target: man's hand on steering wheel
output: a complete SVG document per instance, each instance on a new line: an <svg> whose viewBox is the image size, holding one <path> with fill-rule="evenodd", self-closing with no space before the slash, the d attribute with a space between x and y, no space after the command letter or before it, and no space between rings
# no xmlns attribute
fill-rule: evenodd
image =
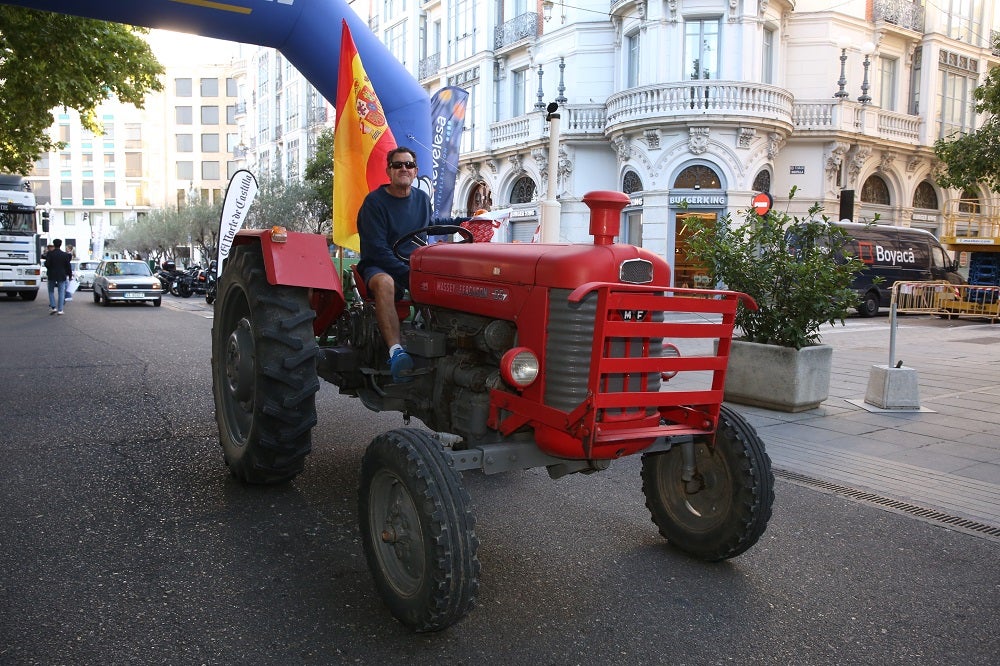
<svg viewBox="0 0 1000 666"><path fill-rule="evenodd" d="M460 243L474 243L474 235L469 229L456 225L431 225L408 233L400 237L392 246L392 253L401 261L409 265L409 257L402 254L401 249L410 243L418 247L422 247L428 244L423 236L438 236L458 234L462 236Z"/></svg>

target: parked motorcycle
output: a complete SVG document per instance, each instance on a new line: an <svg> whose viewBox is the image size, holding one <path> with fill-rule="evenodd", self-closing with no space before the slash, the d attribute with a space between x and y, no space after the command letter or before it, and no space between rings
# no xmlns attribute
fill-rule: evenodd
<svg viewBox="0 0 1000 666"><path fill-rule="evenodd" d="M164 294L168 293L172 293L172 286L179 272L177 271L175 262L171 261L164 261L155 275L161 281L161 289Z"/></svg>
<svg viewBox="0 0 1000 666"><path fill-rule="evenodd" d="M198 283L198 274L201 269L199 266L195 265L185 271L180 272L176 275L171 287L171 293L184 298L188 298L197 292L203 293L203 289L199 290Z"/></svg>
<svg viewBox="0 0 1000 666"><path fill-rule="evenodd" d="M212 261L209 268L205 272L205 299L207 304L213 304L217 295L217 278L216 271L217 263L216 261Z"/></svg>

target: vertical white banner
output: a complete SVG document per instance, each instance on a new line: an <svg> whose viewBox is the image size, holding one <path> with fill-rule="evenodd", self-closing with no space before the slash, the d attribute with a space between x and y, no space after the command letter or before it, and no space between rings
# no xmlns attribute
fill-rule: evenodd
<svg viewBox="0 0 1000 666"><path fill-rule="evenodd" d="M91 218L92 226L92 242L91 253L93 259L99 261L103 259L105 239L105 225L104 216L101 215L95 226L93 223L93 218Z"/></svg>
<svg viewBox="0 0 1000 666"><path fill-rule="evenodd" d="M247 212L258 191L258 184L252 173L244 169L240 169L234 173L228 186L220 219L220 225L219 246L216 271L218 277L221 273L224 261L228 256L236 235L245 222Z"/></svg>

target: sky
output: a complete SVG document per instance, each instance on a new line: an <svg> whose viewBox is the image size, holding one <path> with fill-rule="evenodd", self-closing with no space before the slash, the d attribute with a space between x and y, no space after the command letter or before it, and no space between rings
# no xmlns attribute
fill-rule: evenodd
<svg viewBox="0 0 1000 666"><path fill-rule="evenodd" d="M224 64L238 57L240 45L237 43L184 33L164 30L151 30L147 38L155 55L160 62L165 65Z"/></svg>

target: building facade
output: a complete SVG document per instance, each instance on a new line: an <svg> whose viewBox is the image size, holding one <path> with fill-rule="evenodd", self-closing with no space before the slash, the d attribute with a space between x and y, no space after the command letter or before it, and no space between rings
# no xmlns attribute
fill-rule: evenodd
<svg viewBox="0 0 1000 666"><path fill-rule="evenodd" d="M592 190L618 190L629 194L620 239L649 248L673 261L678 286L694 279L684 259L685 222L692 216L737 219L757 191L770 191L777 207L801 216L816 202L831 219L841 216L918 227L940 234L945 215L953 208L1000 209L996 194L978 187L962 193L936 186L933 141L980 126L971 92L1000 61L996 47L1000 10L992 0L734 0L495 0L375 0L350 3L374 32L431 94L444 86L459 86L469 93L453 210L441 215L466 215L480 208L513 208L513 239L529 240L539 225L543 200L559 200L559 240L586 243L589 215L581 197ZM168 71L163 95L143 112L115 109L111 133L99 138L76 136L71 113L67 118L71 149L44 157L32 177L38 193L47 187L54 210L80 225L86 212L124 218L143 206L176 205L192 192L214 201L234 169L247 166L261 179L299 180L320 132L334 123L335 111L277 51L243 45L227 63ZM546 105L557 102L561 128L552 165ZM217 106L219 125L205 124L204 108ZM86 184L95 161L114 164ZM113 159L92 147L109 141L116 143ZM219 96L213 97L202 80L217 79ZM549 193L549 169L554 169L555 193ZM52 132L64 132L62 115ZM141 159L125 145L140 146ZM189 124L180 108L191 108Z"/></svg>
<svg viewBox="0 0 1000 666"><path fill-rule="evenodd" d="M593 189L626 191L631 200L623 219L622 239L675 259L677 284L687 284L683 253L685 220L694 215L718 219L749 208L754 192L770 191L777 206L799 215L818 202L829 217L838 218L843 201L847 217L940 230L949 206L974 199L978 209L998 206L994 193L979 189L962 192L944 190L935 184L934 140L979 126L971 93L991 68L1000 65L1000 52L995 48L1000 11L990 0L846 0L835 5L819 0L628 0L560 2L429 0L408 14L405 3L386 2L370 22L403 62L416 62L416 75L430 92L448 84L466 88L471 95L454 213L468 213L485 204L514 208L515 236L525 237L537 224L540 200L547 197L548 168L557 169L557 196L561 205L560 240L586 241L588 214L580 198ZM556 164L550 166L545 106L554 100L560 104L561 127ZM411 47L393 35L410 33L399 25L416 22L417 38Z"/></svg>
<svg viewBox="0 0 1000 666"><path fill-rule="evenodd" d="M104 132L99 136L83 127L75 110L54 109L55 124L50 128L50 136L64 146L39 158L28 178L39 205L50 211L50 238L61 238L79 260L103 258L94 241L115 236L117 227L153 209L181 206L195 199L213 203L221 200L230 176L237 167L236 153L240 135L236 122L237 80L234 72L240 69L236 45L224 45L216 62L199 62L181 48L155 52L167 72L161 77L163 91L147 96L143 109L109 99L95 110ZM155 31L158 44L190 43L190 37ZM218 40L205 40L192 43L219 45Z"/></svg>

